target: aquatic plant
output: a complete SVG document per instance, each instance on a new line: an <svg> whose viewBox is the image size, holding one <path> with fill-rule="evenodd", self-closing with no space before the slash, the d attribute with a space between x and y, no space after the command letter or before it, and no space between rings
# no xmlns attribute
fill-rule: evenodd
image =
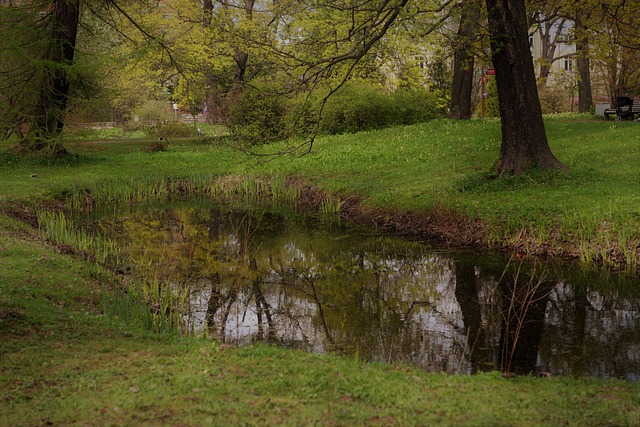
<svg viewBox="0 0 640 427"><path fill-rule="evenodd" d="M226 202L237 202L247 204L262 204L267 203L291 205L295 205L300 195L298 188L288 183L283 175L274 175L270 177L265 177L253 175L234 175L219 178L214 180L211 185L211 195L218 200Z"/></svg>
<svg viewBox="0 0 640 427"><path fill-rule="evenodd" d="M129 282L122 286L115 286L110 292L104 284L102 289L103 301L103 308L105 315L115 318L134 323L147 330L162 334L189 334L190 329L188 319L184 315L187 304L186 297L188 293L188 288L180 289L175 288L168 282L161 283L158 279L143 279L135 282Z"/></svg>
<svg viewBox="0 0 640 427"><path fill-rule="evenodd" d="M65 245L71 247L73 250L95 258L98 263L103 264L110 258L117 260L118 252L115 242L99 235L93 235L84 230L79 228L70 220L66 216L63 212L39 211L37 215L39 228L43 237L58 245Z"/></svg>

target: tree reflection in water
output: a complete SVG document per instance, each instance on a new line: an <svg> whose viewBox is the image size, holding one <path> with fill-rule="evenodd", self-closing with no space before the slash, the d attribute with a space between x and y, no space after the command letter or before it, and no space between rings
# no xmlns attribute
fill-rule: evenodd
<svg viewBox="0 0 640 427"><path fill-rule="evenodd" d="M189 284L190 311L185 314L195 331L235 344L263 341L314 351L358 355L362 360L410 363L429 370L468 373L492 368L521 373L549 372L553 374L590 375L636 379L640 368L639 297L595 283L575 284L554 277L573 277L570 269L558 273L554 266L511 261L495 262L495 258L454 254L431 246L389 238L306 217L276 215L265 211L241 211L212 206L183 205L170 207L138 209L119 216L99 216L93 223L98 232L118 240L132 261L135 274L160 278L169 283Z"/></svg>

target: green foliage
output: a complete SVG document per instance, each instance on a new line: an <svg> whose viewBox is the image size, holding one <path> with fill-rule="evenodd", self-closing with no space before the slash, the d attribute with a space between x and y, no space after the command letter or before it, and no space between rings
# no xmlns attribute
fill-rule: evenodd
<svg viewBox="0 0 640 427"><path fill-rule="evenodd" d="M326 134L335 134L350 133L383 127L391 122L391 118L388 113L392 111L388 104L389 98L379 89L365 84L348 84L335 93L327 102L321 118L320 131Z"/></svg>
<svg viewBox="0 0 640 427"><path fill-rule="evenodd" d="M191 124L187 124L179 121L171 121L159 124L155 126L146 127L144 130L147 136L160 138L181 137L194 137L198 136L196 127Z"/></svg>
<svg viewBox="0 0 640 427"><path fill-rule="evenodd" d="M403 87L391 92L386 91L381 88L365 83L359 82L346 85L329 98L320 118L319 114L322 97L318 95L303 93L288 105L286 122L292 134L297 135L306 135L314 131L319 118L320 122L319 134L334 134L351 133L397 125L407 125L425 122L444 115L444 110L439 104L435 94L423 89L411 89Z"/></svg>
<svg viewBox="0 0 640 427"><path fill-rule="evenodd" d="M539 88L538 92L541 106L543 114L548 114L559 113L567 110L564 106L564 94L561 89L544 87L546 88Z"/></svg>
<svg viewBox="0 0 640 427"><path fill-rule="evenodd" d="M500 111L498 99L498 92L496 83L495 78L488 78L488 81L486 85L487 98L485 100L485 118L495 118L500 117Z"/></svg>
<svg viewBox="0 0 640 427"><path fill-rule="evenodd" d="M406 125L418 123L444 116L445 112L436 94L420 88L414 89L403 87L391 92L369 83L360 81L348 83L329 97L320 114L324 97L318 92L302 92L293 97L287 99L256 88L247 88L236 100L230 109L229 128L232 135L241 143L251 145L265 144L291 136L307 136L315 132L317 127L320 134L336 134L351 133L397 125Z"/></svg>
<svg viewBox="0 0 640 427"><path fill-rule="evenodd" d="M134 119L130 126L151 126L171 120L174 118L174 114L171 109L171 104L167 101L149 100L134 111Z"/></svg>
<svg viewBox="0 0 640 427"><path fill-rule="evenodd" d="M390 94L390 106L391 110L390 114L394 117L392 124L408 125L422 123L440 117L444 117L445 111L438 99L436 94L420 88L416 89L400 88Z"/></svg>
<svg viewBox="0 0 640 427"><path fill-rule="evenodd" d="M178 334L182 333L189 334L189 329L182 318L182 314L185 310L185 298L172 288L170 283L160 283L157 279L149 280L144 279L139 282L129 283L123 288L115 286L111 292L104 285L102 290L103 300L103 307L105 315L131 323L149 331L160 334ZM182 295L188 295L188 290L182 290Z"/></svg>
<svg viewBox="0 0 640 427"><path fill-rule="evenodd" d="M238 142L248 145L255 145L264 144L284 138L286 106L282 98L271 93L267 90L247 87L236 99L229 111L228 127L231 134Z"/></svg>
<svg viewBox="0 0 640 427"><path fill-rule="evenodd" d="M112 240L105 239L100 236L93 236L88 233L84 229L80 229L61 212L40 211L37 215L38 223L40 229L43 237L56 244L69 247L74 251L80 252L87 256L92 258L97 262L103 264L109 259L113 261L117 259L118 255L118 250Z"/></svg>

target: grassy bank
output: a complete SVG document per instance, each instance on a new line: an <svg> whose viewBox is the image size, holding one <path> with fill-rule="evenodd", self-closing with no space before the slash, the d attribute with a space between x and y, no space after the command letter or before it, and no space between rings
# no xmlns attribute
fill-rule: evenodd
<svg viewBox="0 0 640 427"><path fill-rule="evenodd" d="M460 237L456 243L468 241L484 245L509 247L523 252L571 257L615 268L635 267L640 260L637 248L640 240L638 177L640 173L640 126L632 122L623 123L547 118L548 135L553 152L570 168L569 172L532 173L522 177L495 179L487 174L497 157L500 141L499 123L495 121L459 123L443 120L415 126L318 139L309 154L299 157L305 150L299 150L294 155L268 156L290 148L288 144L270 145L255 150L266 156L255 157L220 143L207 144L184 141L170 143L167 151L150 154L143 152L148 141L115 141L74 142L68 146L79 157L52 165L43 160L18 161L7 155L0 157L0 178L4 184L0 200L56 198L74 187L96 191L96 187L111 185L114 181L136 183L156 182L165 176L201 180L213 175L244 174L286 176L300 176L343 199L358 196L365 208L421 215L437 223L449 224L454 212L463 215L446 229L435 228L434 234ZM468 237L454 227L470 222L474 224Z"/></svg>
<svg viewBox="0 0 640 427"><path fill-rule="evenodd" d="M569 173L534 174L513 179L488 179L486 173L496 158L499 145L499 123L437 121L425 125L317 140L311 153L298 159L287 156L256 158L218 143L171 141L167 151L148 154L143 149L149 141L87 141L70 143L69 148L78 156L67 160L17 159L0 149L0 243L0 424L5 425L166 425L518 425L636 425L640 423L640 386L632 383L561 378L501 378L497 373L470 377L429 374L411 369L358 363L354 360L258 346L240 349L222 347L211 341L149 334L131 325L101 317L102 287L114 280L91 263L45 242L35 230L8 215L24 215L24 207L62 198L76 189L89 196L150 188L166 177L202 182L212 175L259 174L270 176L301 176L343 199L359 195L365 208L405 212L461 212L473 220L482 221L487 241L535 250L539 246L566 252L579 243L587 246L580 250L614 261L617 253L629 254L638 243L640 128L637 124L551 120L547 124L553 152L572 168ZM263 147L263 153L285 149L284 145Z"/></svg>
<svg viewBox="0 0 640 427"><path fill-rule="evenodd" d="M564 425L599 426L603 425L630 426L640 422L640 386L626 382L522 377L504 380L498 373L473 376L451 376L427 373L407 368L367 364L328 355L314 355L269 347L225 348L212 341L149 334L130 325L100 317L100 278L90 263L56 252L20 223L4 218L0 219L0 296L0 385L0 424L5 425L349 425L474 425L549 426Z"/></svg>

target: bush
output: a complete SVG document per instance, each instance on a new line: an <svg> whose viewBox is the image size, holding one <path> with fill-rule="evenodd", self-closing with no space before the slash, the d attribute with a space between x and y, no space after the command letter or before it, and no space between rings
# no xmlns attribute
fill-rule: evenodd
<svg viewBox="0 0 640 427"><path fill-rule="evenodd" d="M345 85L327 101L321 120L320 129L321 133L333 134L350 133L382 127L390 123L388 100L381 91L368 85Z"/></svg>
<svg viewBox="0 0 640 427"><path fill-rule="evenodd" d="M390 106L393 117L392 124L404 125L408 125L425 122L445 115L445 110L441 107L436 95L423 89L416 89L400 88L390 95Z"/></svg>
<svg viewBox="0 0 640 427"><path fill-rule="evenodd" d="M395 125L408 125L427 121L444 115L444 110L440 107L435 95L423 89L413 89L401 88L390 94L382 89L364 85L348 85L334 95L328 102L323 115L320 128L322 133L334 134L339 133L349 133Z"/></svg>
<svg viewBox="0 0 640 427"><path fill-rule="evenodd" d="M485 101L485 117L490 118L496 118L500 117L500 111L497 86L495 78L489 78L486 87L487 97Z"/></svg>
<svg viewBox="0 0 640 427"><path fill-rule="evenodd" d="M285 105L281 98L254 88L246 88L238 97L229 110L228 128L230 133L238 142L250 145L264 144L285 138Z"/></svg>
<svg viewBox="0 0 640 427"><path fill-rule="evenodd" d="M315 132L318 122L318 111L320 107L321 98L314 93L303 92L288 101L286 109L286 114L284 118L285 131L287 135L298 137L307 137L311 135Z"/></svg>
<svg viewBox="0 0 640 427"><path fill-rule="evenodd" d="M159 123L163 123L174 118L174 114L171 109L171 105L168 101L163 101L151 100L153 101L148 101L140 107L134 112L134 118L132 125L133 127L137 123L143 126L154 125Z"/></svg>
<svg viewBox="0 0 640 427"><path fill-rule="evenodd" d="M321 119L318 114L323 97L314 93L299 93L296 97L285 102L283 98L269 95L256 89L246 89L230 109L228 127L233 137L239 142L251 145L267 143L289 137L307 137L315 131L320 118L319 133L324 134L351 133L394 125L405 125L418 123L444 116L445 112L434 94L422 89L400 89L391 93L368 84L349 83L330 97L326 104Z"/></svg>
<svg viewBox="0 0 640 427"><path fill-rule="evenodd" d="M564 104L564 92L560 89L554 89L545 87L538 90L540 101L543 114L559 113L560 112L566 111Z"/></svg>
<svg viewBox="0 0 640 427"><path fill-rule="evenodd" d="M187 124L177 121L168 121L170 122L163 123L153 126L145 127L144 130L145 134L150 137L162 137L166 138L171 137L196 137L197 133L196 128L191 124Z"/></svg>

